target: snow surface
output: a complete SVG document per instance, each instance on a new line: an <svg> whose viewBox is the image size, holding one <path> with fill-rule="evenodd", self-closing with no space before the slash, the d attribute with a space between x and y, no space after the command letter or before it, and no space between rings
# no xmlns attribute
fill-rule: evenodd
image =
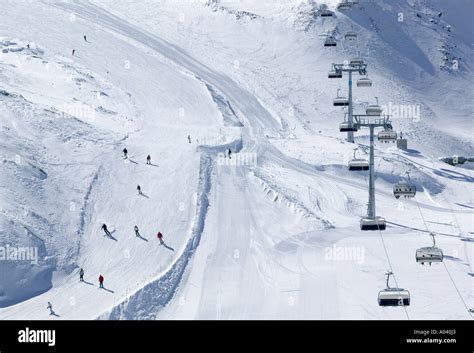
<svg viewBox="0 0 474 353"><path fill-rule="evenodd" d="M469 165L452 167L437 160L442 156L472 156L473 74L472 1L458 0L455 7L446 1L400 0L362 2L344 13L336 10L337 1L327 2L336 18L318 18L319 1L223 1L213 5L204 1L3 1L0 28L0 99L2 171L0 182L0 245L38 247L39 262L0 261L0 319L472 319L468 308L474 308L473 255L474 173ZM367 61L373 88L354 88L355 110L360 111L377 96L382 105L420 105L420 119L393 118L394 128L408 138L408 152L376 144L376 212L388 220L385 232L360 232L358 219L366 213L368 174L346 170L354 148L337 129L344 112L331 104L338 88L347 93L347 81L326 79L331 63L347 60L360 55ZM385 272L392 268L398 285L411 291L410 307L380 308L377 303L377 292L385 287ZM428 232L437 232L437 244L446 254L444 263L423 266L415 262L415 249L432 244ZM418 189L416 200L395 200L391 188L408 170ZM333 31L338 41L337 48L323 48L321 35ZM368 133L356 133L356 143L367 153ZM359 34L354 44L344 41L344 33L352 29ZM104 237L100 227L106 222L113 237ZM105 276L105 290L98 289L97 277ZM86 282L79 283L78 268L84 268ZM341 257L329 258L330 252L350 251ZM164 233L164 246L155 238L158 231ZM142 238L135 237L133 225L138 224ZM130 159L123 159L121 151L127 146ZM223 155L229 148L234 152L230 161ZM56 316L46 309L48 300L52 303ZM137 195L136 185L142 186L144 196ZM150 153L153 165L144 164Z"/></svg>

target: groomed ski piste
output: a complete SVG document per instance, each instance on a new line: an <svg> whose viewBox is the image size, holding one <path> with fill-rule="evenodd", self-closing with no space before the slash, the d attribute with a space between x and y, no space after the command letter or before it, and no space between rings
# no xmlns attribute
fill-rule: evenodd
<svg viewBox="0 0 474 353"><path fill-rule="evenodd" d="M0 246L37 248L38 262L0 260L0 319L56 320L69 319L330 319L471 320L474 306L473 234L474 174L471 164L451 166L438 159L447 156L473 156L473 2L469 0L446 1L402 0L360 1L341 11L336 1L95 1L43 1L1 1L0 42L0 101L2 170L0 174ZM376 212L387 220L387 230L361 232L358 220L367 214L368 172L347 170L355 146L367 159L368 129L355 132L355 145L338 128L344 117L344 108L332 106L338 89L347 96L347 78L327 79L332 65L362 56L373 87L353 88L354 110L360 112L377 97L381 105L420 107L419 116L392 116L392 125L409 142L406 150L375 142ZM395 273L390 284L410 291L410 306L381 307L376 298L384 288L387 270ZM444 262L422 265L415 260L416 249L431 245L430 232L436 233L436 246L443 249ZM408 173L418 192L413 199L395 199L391 188ZM333 33L338 46L323 47L324 34ZM322 3L335 13L332 17L319 17ZM343 35L352 29L358 39L348 42ZM106 223L112 235L106 238L100 227ZM98 275L105 276L104 289L98 288ZM85 269L84 283L79 281L79 268ZM155 235L161 231L165 242L162 246ZM133 226L139 226L141 237L135 237ZM140 185L144 195L137 195L136 186ZM126 146L128 159L121 153ZM148 153L152 164L145 164Z"/></svg>

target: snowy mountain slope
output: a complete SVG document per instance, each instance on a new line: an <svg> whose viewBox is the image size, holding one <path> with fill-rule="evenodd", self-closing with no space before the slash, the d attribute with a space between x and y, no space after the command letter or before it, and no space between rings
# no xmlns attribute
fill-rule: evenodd
<svg viewBox="0 0 474 353"><path fill-rule="evenodd" d="M436 160L441 155L472 154L472 138L468 132L473 100L460 101L459 91L472 98L472 50L453 25L452 41L459 45L454 54L464 58L458 71L440 69L440 57L432 54L448 35L430 24L408 21L402 37L395 21L399 10L414 20L417 11L427 12L425 2L416 2L416 9L405 1L378 2L374 7L361 5L332 19L313 18L316 2L281 2L275 7L263 2L225 2L226 9L217 9L197 3L153 2L37 2L30 13L20 4L6 4L7 20L0 25L0 36L21 39L20 50L1 54L1 74L16 83L2 83L1 89L26 97L34 107L70 112L57 124L63 135L84 129L91 142L78 154L59 140L50 142L49 159L61 147L62 157L76 161L78 168L65 167L56 171L58 179L42 183L66 188L40 194L38 186L20 192L27 202L10 195L16 177L1 175L7 191L1 197L16 208L3 215L5 234L14 234L9 222L20 213L21 205L41 205L44 198L58 199L57 206L46 206L45 222L61 224L61 231L42 230L55 237L40 250L52 258L45 271L53 280L43 281L30 267L7 279L12 282L27 277L33 282L26 298L6 291L1 318L46 318L45 302L52 301L60 318L223 318L277 318L463 319L470 318L462 300L472 308L472 280L472 172L467 168L451 167ZM419 120L394 117L394 126L409 138L409 152L377 146L377 211L391 223L383 236L398 283L411 291L413 303L406 311L400 308L381 309L376 302L377 291L384 286L384 273L389 267L379 233L361 233L358 228L358 217L366 213L367 175L346 171L353 148L337 130L343 111L330 105L338 87L346 90L346 81L326 79L331 63L356 57L358 51L366 57L374 88L354 91L359 110L377 94L382 104L420 104L423 111ZM428 230L439 232L438 242L447 255L445 265L422 267L414 262L415 248L429 244ZM419 191L416 202L394 200L390 187L409 169ZM33 159L35 150L20 151L20 132L5 132L12 143L1 151L7 156L17 153ZM85 267L87 281L94 282L101 272L110 293L77 281L77 266ZM360 258L339 261L328 259L328 249L354 249ZM60 210L70 203L69 185L75 185L80 212L64 216ZM335 49L323 49L320 34L334 30L341 44ZM14 70L9 64L38 55L36 66ZM359 35L356 45L343 42L343 34L353 26ZM233 166L219 154L230 146L239 165ZM114 240L103 237L99 228L104 221L114 230ZM160 247L152 236L161 229L170 248ZM47 68L44 61L55 62L53 75L30 76ZM457 127L444 131L446 106ZM20 97L2 108L5 115L20 106ZM132 163L126 163L119 155L124 145L129 149ZM146 240L134 238L133 225L138 224ZM144 157L150 152L157 167L144 165ZM133 194L138 182L149 199ZM54 164L47 159L42 167L51 175ZM368 145L364 131L357 136L357 143ZM44 229L29 219L25 220L32 230ZM79 119L81 126L69 126L72 115ZM236 11L252 12L259 16L236 16ZM25 41L38 43L29 54ZM71 72L80 77L65 85ZM34 123L26 136L37 134ZM68 54L75 47L76 57ZM196 149L196 143L208 146Z"/></svg>

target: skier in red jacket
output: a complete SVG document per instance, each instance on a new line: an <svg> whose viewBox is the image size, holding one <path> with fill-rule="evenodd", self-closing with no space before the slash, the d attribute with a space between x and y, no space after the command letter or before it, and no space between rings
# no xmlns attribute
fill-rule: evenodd
<svg viewBox="0 0 474 353"><path fill-rule="evenodd" d="M158 232L157 235L158 240L159 238L160 244L163 244L164 243L163 238L163 236L161 232Z"/></svg>
<svg viewBox="0 0 474 353"><path fill-rule="evenodd" d="M104 278L101 274L99 277L99 286L100 288L104 288L103 285Z"/></svg>

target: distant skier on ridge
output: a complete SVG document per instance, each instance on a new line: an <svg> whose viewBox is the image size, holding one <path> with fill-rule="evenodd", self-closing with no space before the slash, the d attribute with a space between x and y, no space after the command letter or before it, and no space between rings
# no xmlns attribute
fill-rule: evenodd
<svg viewBox="0 0 474 353"><path fill-rule="evenodd" d="M139 195L143 195L143 193L142 193L140 185L137 185L137 190Z"/></svg>
<svg viewBox="0 0 474 353"><path fill-rule="evenodd" d="M134 226L134 232L135 230L136 237L140 237L139 229L137 225Z"/></svg>
<svg viewBox="0 0 474 353"><path fill-rule="evenodd" d="M149 154L146 159L146 163L147 165L151 165L151 157Z"/></svg>
<svg viewBox="0 0 474 353"><path fill-rule="evenodd" d="M104 288L103 284L104 280L104 278L101 274L99 277L99 288Z"/></svg>
<svg viewBox="0 0 474 353"><path fill-rule="evenodd" d="M128 157L128 152L127 148L124 148L123 151L122 151L124 155L124 159L127 159Z"/></svg>
<svg viewBox="0 0 474 353"><path fill-rule="evenodd" d="M84 281L84 272L83 268L81 268L79 274L81 283L82 282Z"/></svg>

